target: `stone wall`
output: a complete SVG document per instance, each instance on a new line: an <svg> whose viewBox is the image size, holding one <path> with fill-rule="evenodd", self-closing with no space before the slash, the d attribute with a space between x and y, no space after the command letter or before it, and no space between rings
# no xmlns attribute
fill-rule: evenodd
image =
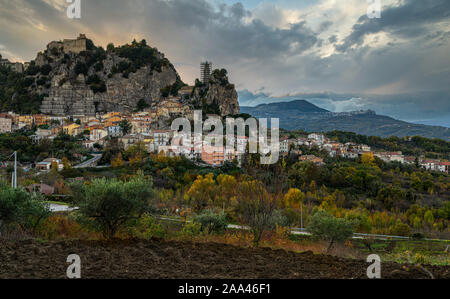
<svg viewBox="0 0 450 299"><path fill-rule="evenodd" d="M65 53L72 52L76 54L81 53L79 52L86 51L87 49L87 42L86 38L79 38L76 40L64 40L63 43L63 50Z"/></svg>
<svg viewBox="0 0 450 299"><path fill-rule="evenodd" d="M65 39L61 42L62 41L53 41L48 44L47 47L48 50L55 48L66 53L67 53L71 52L75 54L79 54L79 53L87 50L87 39L85 35L81 34L80 35L77 39Z"/></svg>

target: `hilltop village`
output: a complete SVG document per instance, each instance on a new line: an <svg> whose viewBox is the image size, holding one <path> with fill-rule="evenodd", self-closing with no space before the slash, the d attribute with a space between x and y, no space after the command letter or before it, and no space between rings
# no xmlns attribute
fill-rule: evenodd
<svg viewBox="0 0 450 299"><path fill-rule="evenodd" d="M53 140L62 134L73 137L87 151L100 152L112 142L117 143L125 150L137 145L142 145L148 153L155 153L171 157L182 156L206 165L218 167L233 161L240 166L247 148L248 136L235 136L236 149L226 149L221 145L205 148L203 141L190 136L182 136L170 129L172 121L180 116L192 121L194 110L203 110L203 120L213 117L240 116L237 95L234 85L229 83L226 69L213 69L212 62L201 62L200 67L200 77L192 87L184 84L174 67L162 52L147 45L145 40L117 47L110 43L106 50L96 46L82 33L78 38L50 42L44 51L38 53L35 60L25 63L14 63L0 57L1 67L22 75L21 82L29 93L36 94L42 99L39 109L41 113L20 113L4 111L0 116L0 134L26 132L36 145L46 140ZM400 152L387 152L380 149L372 150L368 145L353 143L339 143L318 132L296 138L281 136L279 150L282 156L296 155L300 161L309 161L319 165L324 164L324 157L302 153L301 147L314 148L325 151L329 157L356 159L365 154L377 157L386 162L399 162L403 164L414 164L429 170L449 173L449 162L404 155ZM48 171L52 162L62 163L57 157L50 157L42 161L35 161L34 167ZM75 159L74 164L84 162L84 156ZM192 139L181 142L173 142L175 138ZM271 144L270 138L260 141ZM10 97L17 98L17 92Z"/></svg>
<svg viewBox="0 0 450 299"><path fill-rule="evenodd" d="M185 94L190 92L190 88L185 88L180 91L179 97L168 100L156 108L149 108L144 111L132 113L111 112L94 116L54 116L42 114L22 115L10 112L0 114L0 135L20 131L34 131L29 137L36 143L40 143L45 140L52 140L63 134L76 138L83 147L89 151L98 152L113 140L118 140L119 144L126 150L133 146L140 145L144 146L147 152L160 154L170 157L183 157L215 167L220 167L226 162L236 162L240 166L244 155L248 149L247 145L249 141L248 136L235 136L236 144L235 150L228 150L223 146L218 145L211 148L203 147L203 142L196 144L193 135L188 143L192 145L186 146L186 137L171 129L158 129L158 119L172 115L192 115L192 111L185 109L179 101ZM313 155L302 155L301 147L315 148L326 151L331 158L337 157L356 159L364 155L371 155L379 158L385 162L396 162L413 165L418 164L426 170L449 173L450 163L436 159L417 158L413 156L406 156L399 152L388 152L380 150L373 151L370 146L350 142L343 144L332 140L320 133L313 133L303 137L291 138L281 135L279 150L282 157L297 154L299 161L309 161L318 165L324 165L324 159ZM41 170L50 170L51 161L56 161L62 168L61 159L48 158L35 166ZM268 138L260 141L270 145L272 140ZM220 116L211 114L206 117L218 117ZM175 142L176 137L185 141Z"/></svg>

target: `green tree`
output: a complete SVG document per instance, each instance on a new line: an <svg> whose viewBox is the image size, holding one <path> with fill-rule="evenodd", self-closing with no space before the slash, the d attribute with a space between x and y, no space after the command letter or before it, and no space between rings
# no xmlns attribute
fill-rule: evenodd
<svg viewBox="0 0 450 299"><path fill-rule="evenodd" d="M113 43L109 43L107 46L107 50L108 52L112 52L115 48L114 44Z"/></svg>
<svg viewBox="0 0 450 299"><path fill-rule="evenodd" d="M428 210L425 214L424 216L424 220L427 225L428 225L431 229L433 225L435 220L434 217L433 212L430 210Z"/></svg>
<svg viewBox="0 0 450 299"><path fill-rule="evenodd" d="M331 215L324 210L320 210L314 214L311 218L309 223L307 227L307 231L311 233L312 235L325 240L329 241L329 245L327 251L328 253L336 241L337 242L343 243L353 235L354 231L354 223L345 219L341 218L337 218Z"/></svg>
<svg viewBox="0 0 450 299"><path fill-rule="evenodd" d="M207 234L218 233L222 233L226 230L227 226L226 216L223 212L221 213L215 213L214 211L210 210L206 210L200 214L196 217L195 216L194 222L200 223L201 225L201 230L202 232L206 232Z"/></svg>
<svg viewBox="0 0 450 299"><path fill-rule="evenodd" d="M127 182L124 182L117 179L95 179L90 185L77 186L73 186L73 195L75 204L79 207L80 220L89 225L96 230L102 232L103 236L108 239L112 239L119 230L128 224L133 220L139 219L144 213L154 211L154 199L155 197L152 186L152 181L145 179L141 173L138 177L134 178Z"/></svg>
<svg viewBox="0 0 450 299"><path fill-rule="evenodd" d="M119 124L119 125L122 131L123 135L126 135L130 133L132 128L132 126L130 122L127 120L126 119L122 120Z"/></svg>
<svg viewBox="0 0 450 299"><path fill-rule="evenodd" d="M29 229L34 230L43 219L47 218L50 214L48 207L43 202L39 195L29 193L22 188L14 189L10 187L4 182L0 181L0 231L11 230L18 228L25 230Z"/></svg>
<svg viewBox="0 0 450 299"><path fill-rule="evenodd" d="M151 106L143 99L140 99L137 104L137 109L138 111L142 111L147 108Z"/></svg>
<svg viewBox="0 0 450 299"><path fill-rule="evenodd" d="M410 233L411 232L411 228L406 224L401 222L401 220L398 220L393 228L390 230L391 234L401 236L408 236Z"/></svg>

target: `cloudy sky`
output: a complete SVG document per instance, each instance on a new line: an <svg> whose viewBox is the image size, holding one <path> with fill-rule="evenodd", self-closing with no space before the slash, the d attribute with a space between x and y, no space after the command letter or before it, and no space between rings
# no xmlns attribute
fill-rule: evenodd
<svg viewBox="0 0 450 299"><path fill-rule="evenodd" d="M306 98L323 107L335 111L372 108L378 112L411 121L450 126L450 0L381 0L381 18L369 18L366 14L372 0L171 0L81 0L81 20L70 19L66 16L67 0L0 0L0 53L11 60L28 61L35 58L37 52L43 49L49 41L75 37L80 33L85 33L98 45L106 46L109 41L117 45L144 38L161 51L173 62L185 82L192 83L199 73L199 61L207 59L213 61L215 67L228 69L232 81L240 92L240 102L244 104L299 98Z"/></svg>

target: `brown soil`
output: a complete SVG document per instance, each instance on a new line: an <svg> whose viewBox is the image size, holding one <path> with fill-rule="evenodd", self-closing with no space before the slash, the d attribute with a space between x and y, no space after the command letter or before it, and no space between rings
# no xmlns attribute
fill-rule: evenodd
<svg viewBox="0 0 450 299"><path fill-rule="evenodd" d="M66 278L66 271L69 264L65 261L69 254L78 254L81 258L81 268L82 278L88 279L107 278L133 278L142 279L147 278L210 279L292 279L341 278L347 279L358 278L365 278L368 265L365 261L347 259L323 255L315 255L311 252L297 253L263 248L253 249L213 243L203 244L157 240L145 241L135 240L106 243L95 241L71 241L48 243L39 243L34 241L0 242L0 278ZM431 277L420 268L392 263L384 263L382 267L382 278L418 279ZM437 278L450 279L450 267L427 266L426 268Z"/></svg>

